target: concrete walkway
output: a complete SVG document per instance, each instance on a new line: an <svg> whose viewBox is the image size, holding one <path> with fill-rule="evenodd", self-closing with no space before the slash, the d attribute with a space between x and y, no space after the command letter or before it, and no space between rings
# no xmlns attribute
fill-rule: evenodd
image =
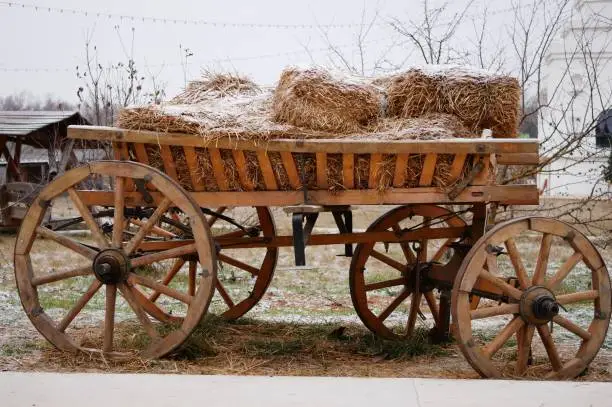
<svg viewBox="0 0 612 407"><path fill-rule="evenodd" d="M307 377L203 376L175 375L16 373L0 373L0 406L70 407L166 406L177 407L188 406L209 407L258 406L273 407L306 406L313 407L332 406L336 407L349 406L389 407L394 406L443 407L566 407L612 407L612 383L548 382L471 380L400 379Z"/></svg>

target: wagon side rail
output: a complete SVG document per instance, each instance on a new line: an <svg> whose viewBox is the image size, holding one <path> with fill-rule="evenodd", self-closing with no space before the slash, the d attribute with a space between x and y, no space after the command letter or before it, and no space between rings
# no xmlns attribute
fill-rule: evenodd
<svg viewBox="0 0 612 407"><path fill-rule="evenodd" d="M71 126L68 131L69 138L113 142L115 159L137 161L152 165L152 154L157 156L160 169L179 182L204 206L281 206L305 204L333 205L407 204L426 203L449 204L492 202L503 204L528 205L537 204L539 194L535 184L498 185L496 179L497 168L502 165L521 166L537 165L539 161L537 140L521 139L461 139L388 141L321 139L246 140L230 136L221 136L213 141L208 141L198 136L91 126ZM91 192L91 204L102 204L107 198L104 193ZM208 182L204 182L201 172L203 154L206 158ZM309 174L305 175L301 164L304 159L311 160ZM253 178L250 160L257 162L257 177ZM141 195L135 191L128 192L136 205ZM440 185L440 168L445 167L445 185ZM417 161L418 173L410 173L410 168ZM229 157L233 168L229 172L226 161Z"/></svg>

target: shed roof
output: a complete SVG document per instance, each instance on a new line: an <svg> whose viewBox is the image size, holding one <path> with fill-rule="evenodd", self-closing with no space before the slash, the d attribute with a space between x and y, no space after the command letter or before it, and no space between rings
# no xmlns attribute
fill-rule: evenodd
<svg viewBox="0 0 612 407"><path fill-rule="evenodd" d="M61 111L0 111L0 135L10 135L19 136L26 135L34 131L41 129L46 126L60 122L81 114L75 111L69 111L65 112Z"/></svg>
<svg viewBox="0 0 612 407"><path fill-rule="evenodd" d="M51 140L55 135L65 139L67 126L75 124L88 124L87 120L84 119L79 112L75 111L0 111L0 136L4 136L13 141L19 139L25 144L46 148Z"/></svg>

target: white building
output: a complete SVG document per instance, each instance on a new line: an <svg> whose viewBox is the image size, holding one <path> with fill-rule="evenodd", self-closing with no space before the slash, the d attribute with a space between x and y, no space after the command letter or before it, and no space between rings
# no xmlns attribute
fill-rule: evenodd
<svg viewBox="0 0 612 407"><path fill-rule="evenodd" d="M544 87L541 98L550 104L541 112L539 137L542 144L541 153L545 158L562 151L562 158L554 160L538 177L539 188L545 187L543 195L555 197L586 197L591 196L607 199L612 198L612 186L602 178L602 172L608 162L610 151L610 135L607 131L612 131L612 0L576 0L570 15L552 46L544 65ZM567 140L583 140L573 143Z"/></svg>

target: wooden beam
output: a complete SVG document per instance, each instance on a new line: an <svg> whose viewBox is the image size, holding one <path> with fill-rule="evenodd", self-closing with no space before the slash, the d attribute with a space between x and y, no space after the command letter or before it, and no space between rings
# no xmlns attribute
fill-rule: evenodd
<svg viewBox="0 0 612 407"><path fill-rule="evenodd" d="M211 162L214 176L218 187L220 191L225 191L229 190L229 184L227 179L225 175L224 165L219 149L215 148L210 148L208 149Z"/></svg>
<svg viewBox="0 0 612 407"><path fill-rule="evenodd" d="M263 176L266 189L274 191L278 190L278 186L270 160L266 151L264 150L257 150L256 153L260 168Z"/></svg>
<svg viewBox="0 0 612 407"><path fill-rule="evenodd" d="M327 154L323 152L316 152L316 181L319 188L324 190L329 188L327 176Z"/></svg>
<svg viewBox="0 0 612 407"><path fill-rule="evenodd" d="M194 191L204 191L205 187L204 183L197 171L199 166L198 165L197 156L194 147L188 146L183 146L183 150L185 155L185 158L189 172L191 183Z"/></svg>
<svg viewBox="0 0 612 407"><path fill-rule="evenodd" d="M423 187L427 187L431 185L433 180L433 177L435 170L437 159L437 154L431 153L426 156L423 166L419 182L419 186Z"/></svg>
<svg viewBox="0 0 612 407"><path fill-rule="evenodd" d="M452 201L446 193L437 188L416 188L392 189L382 192L374 190L318 191L308 191L309 204L328 205L376 205L387 204L391 205L412 204L449 204L495 202L518 205L537 205L539 198L539 193L535 185L507 185L503 186L475 186L466 188ZM304 204L304 191L258 191L256 192L195 192L191 194L201 207L236 206L284 206ZM112 191L80 191L81 198L88 205L112 205L113 199ZM131 206L146 206L140 193L126 193L126 205ZM157 203L160 199L160 195L156 192L150 193Z"/></svg>
<svg viewBox="0 0 612 407"><path fill-rule="evenodd" d="M403 153L422 154L434 153L443 154L471 153L475 154L532 153L538 154L539 144L537 140L527 139L464 139L458 138L434 140L409 140L393 141L366 139L360 140L314 139L277 139L269 141L239 139L241 134L233 134L223 138L224 133L220 133L221 137L215 141L215 148L250 150L263 148L269 151L287 151L303 153L314 153L318 152L330 154L337 153L370 154L370 153L395 154ZM76 139L122 141L171 145L185 145L197 147L208 147L210 142L199 136L159 132L127 130L109 127L89 126L69 126L68 137ZM216 136L211 131L210 136ZM287 134L293 136L297 134Z"/></svg>
<svg viewBox="0 0 612 407"><path fill-rule="evenodd" d="M371 190L377 188L377 176L382 160L382 154L378 153L375 153L370 156L369 172L368 181L368 186Z"/></svg>
<svg viewBox="0 0 612 407"><path fill-rule="evenodd" d="M354 182L354 154L347 153L343 155L343 184L345 188L349 190L354 188L355 183Z"/></svg>
<svg viewBox="0 0 612 407"><path fill-rule="evenodd" d="M394 175L393 182L393 187L397 188L401 188L405 185L406 181L406 169L409 156L408 154L398 154L396 157L396 162Z"/></svg>
<svg viewBox="0 0 612 407"><path fill-rule="evenodd" d="M163 163L165 173L173 179L178 181L178 175L176 169L176 165L173 158L170 146L166 145L160 145L160 153Z"/></svg>
<svg viewBox="0 0 612 407"><path fill-rule="evenodd" d="M281 151L280 153L284 168L286 172L289 179L289 182L292 188L297 190L301 189L302 185L301 180L294 161L292 153L287 151Z"/></svg>

